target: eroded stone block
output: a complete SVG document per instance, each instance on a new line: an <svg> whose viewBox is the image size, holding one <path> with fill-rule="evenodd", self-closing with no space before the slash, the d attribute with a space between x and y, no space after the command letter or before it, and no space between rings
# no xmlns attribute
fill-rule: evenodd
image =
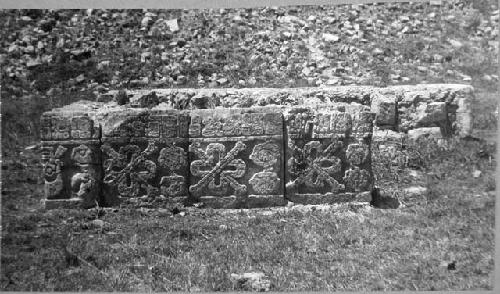
<svg viewBox="0 0 500 294"><path fill-rule="evenodd" d="M370 144L373 125L374 114L364 107L360 107L360 112L351 112L342 107L325 107L316 109L310 108L291 108L284 113L284 118L288 140L287 144L286 197L293 202L306 203L332 203L342 201L353 200L358 192L370 190L372 182Z"/></svg>
<svg viewBox="0 0 500 294"><path fill-rule="evenodd" d="M41 119L41 137L42 141L61 140L95 140L100 138L100 128L87 114L75 112L63 113L50 113L50 112L43 115Z"/></svg>
<svg viewBox="0 0 500 294"><path fill-rule="evenodd" d="M42 153L43 175L45 182L45 188L44 186L46 200L45 204L47 208L70 207L74 208L83 207L85 208L94 206L98 200L100 190L101 168L99 142L94 140L85 142L71 141L46 141L42 142Z"/></svg>
<svg viewBox="0 0 500 294"><path fill-rule="evenodd" d="M70 111L47 112L42 116L41 121L42 154L43 174L45 182L45 208L68 208L91 207L95 205L99 198L101 173L101 156L99 146L100 127L86 113Z"/></svg>
<svg viewBox="0 0 500 294"><path fill-rule="evenodd" d="M284 196L283 153L283 125L282 114L276 109L263 107L250 109L233 109L201 110L191 112L191 122L189 127L190 181L189 191L192 198L196 201L205 202L208 206L220 208L272 206L285 204Z"/></svg>
<svg viewBox="0 0 500 294"><path fill-rule="evenodd" d="M396 120L397 114L397 97L393 94L376 94L375 96L374 94L371 103L371 111L375 113L375 123L379 126L390 126L392 127L396 125L397 119Z"/></svg>
<svg viewBox="0 0 500 294"><path fill-rule="evenodd" d="M187 130L188 116L178 111L150 112L144 112L130 113L125 116L116 114L120 117L115 119L112 127L107 126L102 142L104 176L103 181L103 193L106 202L113 203L119 200L141 197L145 197L147 201L153 202L161 198L165 198L169 201L181 203L186 201L188 194L187 190L188 176L188 160L187 151L188 145ZM113 198L115 194L119 199Z"/></svg>

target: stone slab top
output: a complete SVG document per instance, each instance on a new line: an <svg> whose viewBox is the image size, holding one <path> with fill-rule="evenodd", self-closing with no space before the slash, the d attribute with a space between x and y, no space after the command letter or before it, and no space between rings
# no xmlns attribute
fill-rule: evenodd
<svg viewBox="0 0 500 294"><path fill-rule="evenodd" d="M145 109L149 112L154 111L229 108L248 108L258 106L290 106L299 105L308 106L344 103L349 104L355 103L365 105L371 105L372 101L378 94L385 95L396 95L398 101L407 101L415 98L442 101L470 95L474 92L473 86L462 84L420 84L416 85L401 85L384 87L362 86L333 86L290 88L190 88L151 89L127 90L130 102L124 105L118 105L115 101L103 102L83 100L46 112L46 115L64 115L87 114L92 118L111 113L130 111L137 114L140 109ZM158 104L151 107L141 107L140 102L141 98L154 92L159 99ZM118 91L113 89L105 95L114 96Z"/></svg>

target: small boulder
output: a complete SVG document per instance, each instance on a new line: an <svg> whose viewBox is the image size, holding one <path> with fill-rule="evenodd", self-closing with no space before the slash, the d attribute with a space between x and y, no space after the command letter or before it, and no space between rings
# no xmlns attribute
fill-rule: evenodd
<svg viewBox="0 0 500 294"><path fill-rule="evenodd" d="M322 35L322 39L326 42L336 42L340 40L338 39L340 39L338 35L331 34L327 33L325 33Z"/></svg>
<svg viewBox="0 0 500 294"><path fill-rule="evenodd" d="M166 20L165 23L169 28L170 31L175 32L179 30L179 28L178 24L177 19L173 19L169 20Z"/></svg>
<svg viewBox="0 0 500 294"><path fill-rule="evenodd" d="M422 137L428 137L433 138L440 139L444 136L442 136L441 131L439 127L422 127L424 128L420 128L409 130L408 133L408 138L412 140L417 140Z"/></svg>
<svg viewBox="0 0 500 294"><path fill-rule="evenodd" d="M404 193L409 196L421 196L426 194L428 190L426 187L418 186L413 186L404 189Z"/></svg>
<svg viewBox="0 0 500 294"><path fill-rule="evenodd" d="M262 292L270 290L271 283L264 273L260 272L248 272L250 273L238 274L231 274L231 279L234 285L234 288L238 290L255 291Z"/></svg>

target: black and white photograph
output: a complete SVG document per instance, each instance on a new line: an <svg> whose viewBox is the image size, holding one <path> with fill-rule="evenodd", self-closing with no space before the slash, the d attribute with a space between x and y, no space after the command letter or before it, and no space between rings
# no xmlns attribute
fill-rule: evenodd
<svg viewBox="0 0 500 294"><path fill-rule="evenodd" d="M498 120L499 5L497 0L357 1L308 1L229 1L197 6L186 0L186 6L159 3L157 7L142 7L138 3L102 8L81 6L25 8L0 6L1 212L0 291L75 292L177 292L406 291L494 291L495 223Z"/></svg>

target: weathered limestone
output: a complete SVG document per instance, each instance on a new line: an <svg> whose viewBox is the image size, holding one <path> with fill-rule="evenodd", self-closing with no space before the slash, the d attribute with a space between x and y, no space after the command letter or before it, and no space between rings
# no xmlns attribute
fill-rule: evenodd
<svg viewBox="0 0 500 294"><path fill-rule="evenodd" d="M283 132L283 118L278 108L257 107L246 109L198 110L191 112L191 122L189 128L190 179L191 183L189 191L194 201L203 202L213 207L253 207L286 204L284 199Z"/></svg>
<svg viewBox="0 0 500 294"><path fill-rule="evenodd" d="M128 93L130 102L121 106L114 102L95 102L83 101L43 114L42 121L43 158L47 208L66 207L90 207L94 205L114 205L121 202L154 205L166 202L185 204L199 202L218 208L255 207L285 205L287 201L311 204L351 201L369 201L369 193L375 184L373 167L379 166L379 157L372 153L372 145L377 145L373 152L392 153L396 162L399 150L407 140L414 140L422 136L441 138L471 135L473 92L472 87L463 85L419 85L381 88L361 86L283 89L161 89L132 91Z"/></svg>
<svg viewBox="0 0 500 294"><path fill-rule="evenodd" d="M340 105L336 107L310 108L291 108L285 112L286 133L288 137L286 174L287 178L286 195L289 200L300 203L330 203L355 199L356 192L369 191L372 185L372 179L370 151L370 142L372 134L373 113L369 112L369 107L356 107L356 111L346 111L346 106Z"/></svg>
<svg viewBox="0 0 500 294"><path fill-rule="evenodd" d="M46 208L61 207L73 208L80 207L89 207L94 206L99 196L102 175L101 170L100 141L100 127L95 125L86 112L75 112L70 109L63 109L44 114L41 121L42 153L42 159L45 184Z"/></svg>
<svg viewBox="0 0 500 294"><path fill-rule="evenodd" d="M150 111L135 109L126 109L118 108L107 112L103 124L102 146L104 175L103 182L103 193L110 196L115 195L121 200L148 195L151 199L159 195L166 197L169 201L182 202L187 199L188 161L187 155L188 143L188 116L175 110L165 111ZM112 197L107 197L108 202L116 202ZM100 120L104 119L99 115Z"/></svg>

